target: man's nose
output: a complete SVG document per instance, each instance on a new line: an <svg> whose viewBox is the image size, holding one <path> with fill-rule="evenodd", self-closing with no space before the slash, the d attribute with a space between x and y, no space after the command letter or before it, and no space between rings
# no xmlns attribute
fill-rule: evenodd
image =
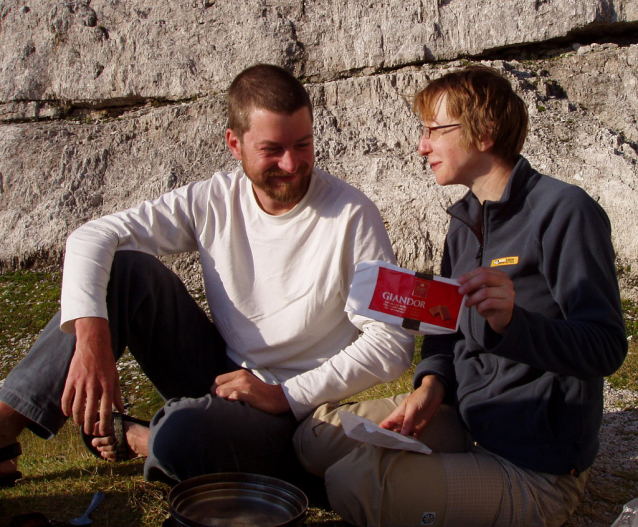
<svg viewBox="0 0 638 527"><path fill-rule="evenodd" d="M429 138L425 138L425 137L426 136L422 135L419 142L418 149L418 153L422 156L426 156L432 151L431 146L431 142Z"/></svg>
<svg viewBox="0 0 638 527"><path fill-rule="evenodd" d="M290 150L286 150L283 154L279 161L278 166L280 169L285 171L289 173L295 173L299 166L299 162L296 155Z"/></svg>

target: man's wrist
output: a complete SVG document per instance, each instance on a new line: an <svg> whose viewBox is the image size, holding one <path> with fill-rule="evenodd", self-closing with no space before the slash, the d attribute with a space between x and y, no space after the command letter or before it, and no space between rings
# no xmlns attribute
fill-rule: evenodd
<svg viewBox="0 0 638 527"><path fill-rule="evenodd" d="M291 407L281 384L276 385L277 391L277 405L278 413L285 413L291 411Z"/></svg>
<svg viewBox="0 0 638 527"><path fill-rule="evenodd" d="M76 352L78 349L82 350L86 348L94 350L111 350L111 342L110 327L107 319L97 317L86 317L75 320L75 332L77 341L76 346Z"/></svg>

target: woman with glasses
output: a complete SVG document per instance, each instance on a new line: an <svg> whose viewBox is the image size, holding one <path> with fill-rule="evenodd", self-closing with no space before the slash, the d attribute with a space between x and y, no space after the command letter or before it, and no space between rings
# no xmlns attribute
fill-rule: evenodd
<svg viewBox="0 0 638 527"><path fill-rule="evenodd" d="M506 78L491 68L475 66L437 78L415 96L414 108L425 125L417 151L427 159L439 185L465 185L469 192L447 210L451 217L440 273L460 281L459 293L467 296L460 328L456 334L425 336L412 394L339 407L323 405L299 427L294 441L298 456L309 471L325 477L329 502L342 517L355 525L386 526L428 525L441 526L561 526L575 509L596 454L603 407L603 379L622 365L627 349L608 218L602 208L580 188L539 173L520 155L527 132L528 119L525 105ZM375 420L383 428L416 437L434 451L430 455L375 447L346 437L338 419L341 409Z"/></svg>

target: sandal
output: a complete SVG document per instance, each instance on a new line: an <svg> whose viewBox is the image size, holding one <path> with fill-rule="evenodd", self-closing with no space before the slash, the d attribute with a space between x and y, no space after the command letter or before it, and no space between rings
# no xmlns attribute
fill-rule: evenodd
<svg viewBox="0 0 638 527"><path fill-rule="evenodd" d="M22 451L20 443L16 442L0 449L0 463L16 458L22 454ZM22 478L22 475L20 471L14 471L14 472L0 476L0 488L7 487L13 487L18 479Z"/></svg>
<svg viewBox="0 0 638 527"><path fill-rule="evenodd" d="M150 427L150 422L116 412L113 412L112 417L111 424L116 447L116 462L126 461L130 459L132 451L127 442L124 427L124 421L142 425L146 427ZM85 433L81 427L81 434L83 442L92 455L104 461L108 461L102 457L100 451L92 445L92 439L99 436L90 435Z"/></svg>

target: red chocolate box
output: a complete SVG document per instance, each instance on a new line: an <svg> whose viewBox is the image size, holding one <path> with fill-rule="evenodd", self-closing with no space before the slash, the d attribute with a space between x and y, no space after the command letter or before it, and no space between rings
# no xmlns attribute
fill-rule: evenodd
<svg viewBox="0 0 638 527"><path fill-rule="evenodd" d="M380 261L359 262L355 270L355 274L345 309L350 312L388 323L402 326L411 333L424 334L440 334L456 332L460 321L461 308L465 298L458 293L459 283L455 280L417 272Z"/></svg>

